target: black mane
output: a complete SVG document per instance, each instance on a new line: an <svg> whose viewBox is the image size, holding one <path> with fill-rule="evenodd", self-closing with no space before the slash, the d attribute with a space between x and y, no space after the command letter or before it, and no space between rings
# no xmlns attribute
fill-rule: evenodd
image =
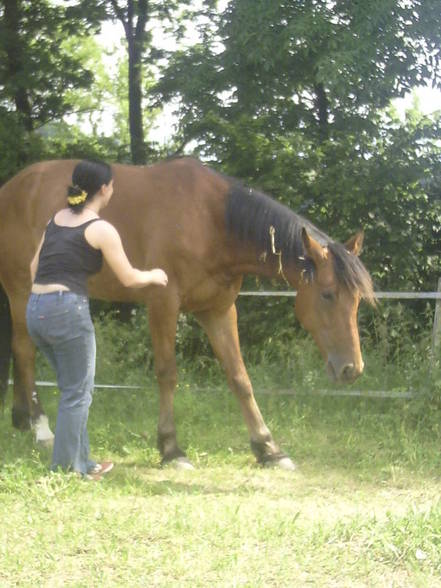
<svg viewBox="0 0 441 588"><path fill-rule="evenodd" d="M269 228L274 227L274 245L277 252L281 252L283 265L293 265L300 271L306 271L312 280L314 273L314 263L306 257L302 239L302 229L305 228L311 236L323 246L328 248L333 255L335 273L339 282L352 291L358 290L361 296L371 302L375 299L370 276L366 269L357 256L349 253L344 246L332 239L306 219L292 211L287 207L259 191L245 187L237 183L233 183L230 188L225 216L227 231L243 242L255 244L257 254L266 252L269 259L272 251L272 240Z"/></svg>

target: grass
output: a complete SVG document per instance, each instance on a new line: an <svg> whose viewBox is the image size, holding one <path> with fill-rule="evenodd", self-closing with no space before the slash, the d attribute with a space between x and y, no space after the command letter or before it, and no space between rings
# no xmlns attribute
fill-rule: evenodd
<svg viewBox="0 0 441 588"><path fill-rule="evenodd" d="M193 392L184 386L175 398L179 438L197 468L193 473L160 468L155 443L158 402L152 386L142 391L97 391L88 422L94 456L111 458L117 463L113 472L100 484L83 482L70 475L48 474L49 453L34 446L31 434L15 432L10 426L10 403L1 421L0 518L0 586L140 586L177 587L406 586L441 586L441 528L439 424L435 416L416 417L409 401L356 398L317 398L258 395L259 404L274 435L299 466L295 473L257 468L249 450L247 434L234 400L226 390ZM56 416L57 391L45 388L41 394L52 424Z"/></svg>
<svg viewBox="0 0 441 588"><path fill-rule="evenodd" d="M441 471L439 401L441 382L438 367L428 363L427 343L411 341L391 360L385 345L367 346L365 375L351 388L362 390L416 390L419 396L412 400L314 396L308 393L323 388L331 389L312 344L306 339L296 343L269 338L259 348L245 349L258 403L275 439L297 464L295 473L258 468L250 451L247 432L235 400L227 390L220 368L194 338L190 326L184 322L184 340L178 355L193 345L192 362L182 363L175 410L179 441L196 467L192 472L160 467L160 457L156 449L158 399L151 371L151 354L145 347L146 332L141 322L121 325L105 320L97 324L98 353L97 382L143 385L142 390L97 390L88 422L93 457L112 459L117 465L101 484L84 482L71 475L49 473L50 452L35 446L31 433L20 433L11 428L11 393L0 423L0 587L120 587L298 587L441 587ZM43 388L39 391L53 427L59 395L55 389ZM38 379L54 378L40 358L37 367ZM297 396L281 395L274 391L287 388L299 391Z"/></svg>

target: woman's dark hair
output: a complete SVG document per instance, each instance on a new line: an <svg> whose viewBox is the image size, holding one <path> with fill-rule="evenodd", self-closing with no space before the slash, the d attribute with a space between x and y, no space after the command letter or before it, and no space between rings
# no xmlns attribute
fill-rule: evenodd
<svg viewBox="0 0 441 588"><path fill-rule="evenodd" d="M72 176L72 184L68 189L68 205L73 213L80 213L87 201L90 201L100 189L103 184L108 185L112 179L112 171L110 165L104 162L91 160L83 160L75 166Z"/></svg>

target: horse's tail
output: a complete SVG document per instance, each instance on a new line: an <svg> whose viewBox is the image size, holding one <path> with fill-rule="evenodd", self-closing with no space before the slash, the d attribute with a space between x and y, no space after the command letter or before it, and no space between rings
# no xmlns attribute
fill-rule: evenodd
<svg viewBox="0 0 441 588"><path fill-rule="evenodd" d="M4 407L5 397L7 392L9 376L9 370L12 351L11 343L12 335L11 319L9 303L6 293L0 283L0 407Z"/></svg>

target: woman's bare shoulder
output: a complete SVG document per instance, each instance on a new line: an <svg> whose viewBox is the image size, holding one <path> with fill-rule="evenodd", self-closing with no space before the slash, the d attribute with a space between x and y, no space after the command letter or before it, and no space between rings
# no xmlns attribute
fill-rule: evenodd
<svg viewBox="0 0 441 588"><path fill-rule="evenodd" d="M120 241L119 235L116 229L112 224L105 220L100 218L95 222L91 223L85 230L85 238L94 248L101 248L110 242Z"/></svg>

